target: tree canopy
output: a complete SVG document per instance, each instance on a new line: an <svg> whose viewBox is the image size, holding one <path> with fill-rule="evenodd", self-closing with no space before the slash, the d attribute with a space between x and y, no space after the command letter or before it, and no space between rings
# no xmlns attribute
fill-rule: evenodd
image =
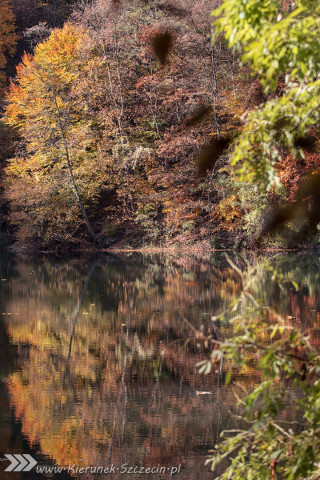
<svg viewBox="0 0 320 480"><path fill-rule="evenodd" d="M103 182L103 176L95 155L90 154L92 117L88 114L85 100L77 94L77 86L81 77L85 73L79 60L81 47L85 40L85 33L78 27L66 24L63 29L54 30L49 38L36 47L34 55L25 54L17 70L16 81L11 83L6 111L6 120L8 124L18 129L25 141L25 154L11 160L7 168L8 174L16 186L10 190L12 199L16 199L16 213L15 222L21 221L21 215L26 223L25 228L32 228L30 235L46 236L60 236L77 228L82 215L91 236L95 235L88 219L84 203L94 201ZM83 168L89 171L89 175L83 175ZM90 68L89 57L86 66ZM18 183L21 189L16 189Z"/></svg>

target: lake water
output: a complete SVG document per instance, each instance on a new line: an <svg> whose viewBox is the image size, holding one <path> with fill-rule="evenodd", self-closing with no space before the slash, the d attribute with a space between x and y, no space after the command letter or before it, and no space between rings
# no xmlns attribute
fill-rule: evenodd
<svg viewBox="0 0 320 480"><path fill-rule="evenodd" d="M208 452L215 444L222 430L241 426L231 386L224 386L223 365L208 376L199 375L195 364L205 358L208 352L196 331L224 338L231 332L227 321L214 325L210 317L223 311L241 291L241 279L222 254L206 260L182 257L132 255L128 256L107 255L90 258L77 257L65 259L43 257L35 259L4 254L0 263L0 403L0 455L29 453L39 463L29 472L4 472L10 461L0 462L0 479L62 479L143 478L164 479L173 476L181 480L212 479L213 475L205 464ZM300 326L308 331L314 344L319 344L320 296L320 263L318 257L292 254L269 257L267 267L264 260L260 260L253 286L254 295L286 317L288 322ZM254 368L241 381L250 388L260 380ZM281 288L273 281L270 266L282 272L285 281ZM110 473L79 472L76 468L95 467L111 468ZM153 468L153 473L129 473L129 467ZM38 473L45 466L63 468L61 473ZM233 256L233 260L243 269L246 262ZM297 292L291 281L297 282L300 288ZM292 415L289 404L287 415Z"/></svg>

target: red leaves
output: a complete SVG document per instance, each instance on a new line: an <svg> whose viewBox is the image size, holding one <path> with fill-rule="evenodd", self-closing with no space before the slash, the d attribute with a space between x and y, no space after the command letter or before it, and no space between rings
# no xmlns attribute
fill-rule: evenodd
<svg viewBox="0 0 320 480"><path fill-rule="evenodd" d="M320 167L320 155L317 153L309 153L306 151L303 158L295 159L291 155L287 155L282 159L281 164L277 167L280 180L287 189L288 191L288 196L289 200L293 200L297 192L299 183L302 178L316 170ZM296 145L302 147L303 143L309 142L307 137L306 140L297 140ZM307 148L315 148L313 141L310 147L307 144Z"/></svg>
<svg viewBox="0 0 320 480"><path fill-rule="evenodd" d="M203 105L198 108L185 118L183 122L183 125L187 127L192 126L197 124L202 120L206 118L212 111L212 106L210 105Z"/></svg>

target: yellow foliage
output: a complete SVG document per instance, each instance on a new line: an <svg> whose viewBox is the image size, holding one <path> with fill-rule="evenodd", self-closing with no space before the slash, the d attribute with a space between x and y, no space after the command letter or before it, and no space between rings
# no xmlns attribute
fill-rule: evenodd
<svg viewBox="0 0 320 480"><path fill-rule="evenodd" d="M223 198L214 208L211 215L212 217L212 221L217 220L223 222L223 227L227 230L231 230L238 226L243 216L244 212L240 207L240 203L237 195L230 195L230 196Z"/></svg>

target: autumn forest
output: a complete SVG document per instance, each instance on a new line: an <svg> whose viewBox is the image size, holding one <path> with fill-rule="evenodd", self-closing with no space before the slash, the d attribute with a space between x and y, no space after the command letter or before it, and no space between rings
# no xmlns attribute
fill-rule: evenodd
<svg viewBox="0 0 320 480"><path fill-rule="evenodd" d="M150 472L160 479L179 473L179 478L205 480L315 480L320 478L320 267L319 256L320 208L319 128L320 124L320 2L309 0L49 0L0 0L0 351L0 442L1 478L27 478L94 479L96 471L75 472L68 467L75 462L88 468L117 466L119 479L125 464L165 470Z"/></svg>
<svg viewBox="0 0 320 480"><path fill-rule="evenodd" d="M282 75L275 88L267 92L237 52L231 49L221 34L213 36L211 12L220 5L219 0L132 0L45 0L2 0L0 7L0 34L1 100L0 147L1 171L0 209L1 244L50 249L93 245L103 248L115 245L140 247L146 245L191 245L197 243L208 248L253 247L271 203L293 201L301 178L319 167L319 156L314 148L304 148L304 155L296 160L286 148L281 151L281 162L275 164L282 188L262 191L253 183L239 177L229 159L228 139L243 128L243 116L268 100L282 96L285 89ZM265 244L283 245L291 226L286 225L281 232L263 240ZM283 12L290 11L290 2L283 2Z"/></svg>

